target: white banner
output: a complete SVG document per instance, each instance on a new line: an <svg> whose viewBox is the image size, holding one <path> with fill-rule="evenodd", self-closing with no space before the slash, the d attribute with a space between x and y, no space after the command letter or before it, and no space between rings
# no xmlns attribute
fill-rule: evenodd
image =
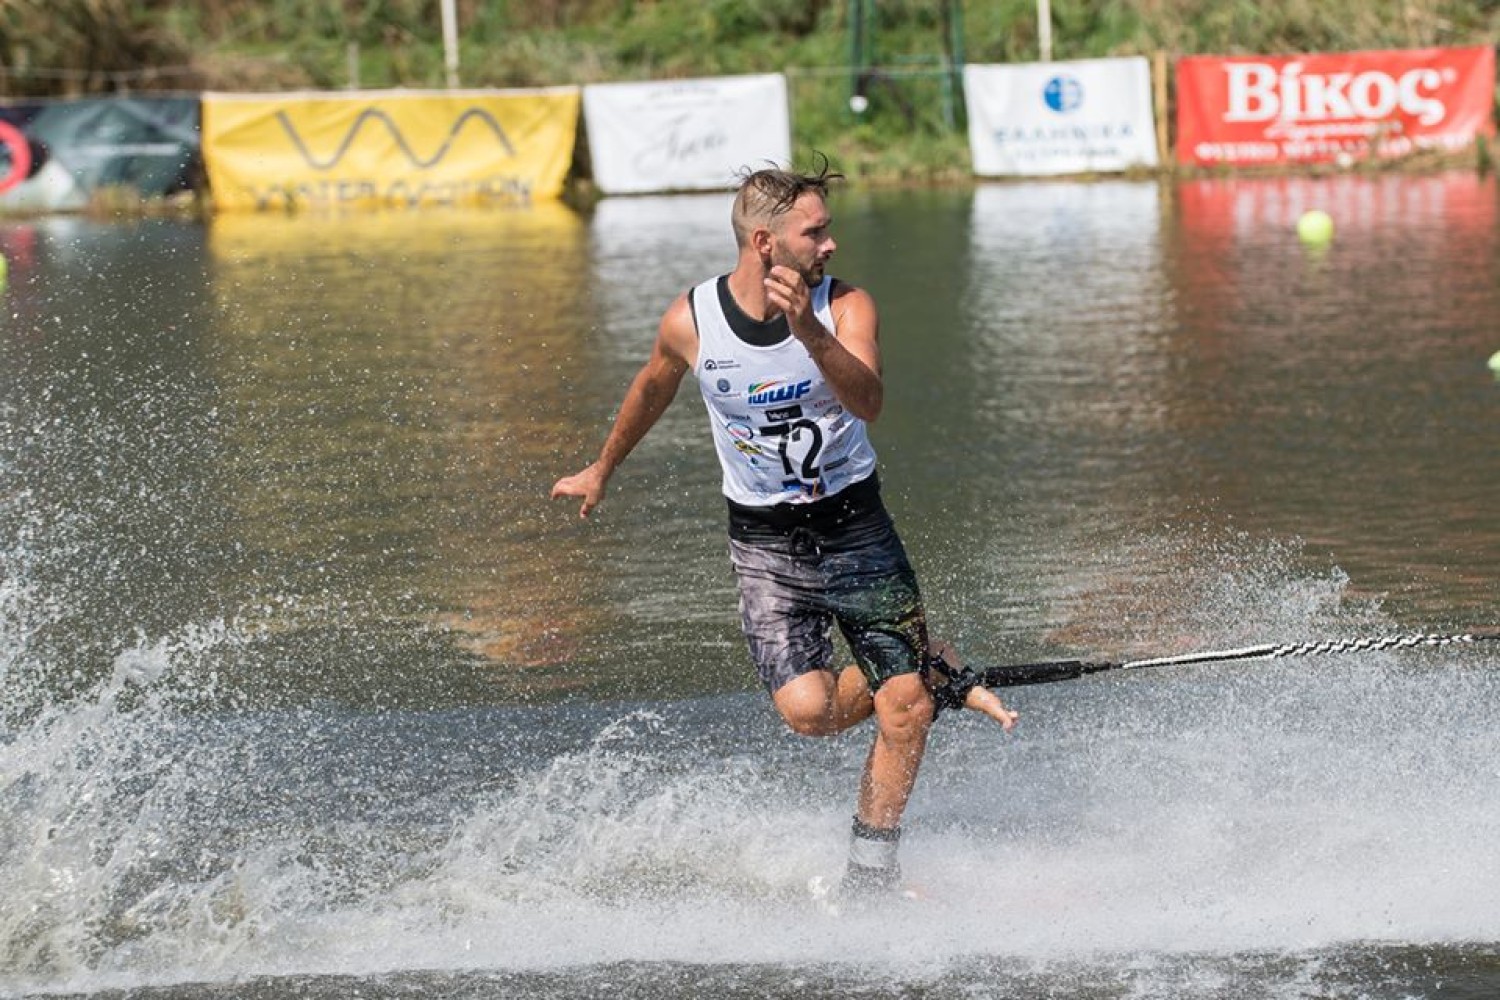
<svg viewBox="0 0 1500 1000"><path fill-rule="evenodd" d="M595 182L604 194L726 189L734 186L740 169L789 164L791 147L786 80L780 73L763 75L648 82L588 85L583 92L585 123Z"/></svg>
<svg viewBox="0 0 1500 1000"><path fill-rule="evenodd" d="M967 65L963 73L973 171L982 176L1025 175L1053 175L1092 172L1119 172L1135 167L1154 167L1158 164L1149 65L1144 57L1010 65Z"/></svg>

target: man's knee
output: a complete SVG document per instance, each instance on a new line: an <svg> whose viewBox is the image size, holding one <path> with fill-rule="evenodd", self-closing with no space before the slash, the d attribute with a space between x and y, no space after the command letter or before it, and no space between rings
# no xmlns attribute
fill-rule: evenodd
<svg viewBox="0 0 1500 1000"><path fill-rule="evenodd" d="M835 708L835 687L831 677L822 671L813 671L783 685L773 693L773 703L788 727L798 735L815 737L832 735L838 732Z"/></svg>
<svg viewBox="0 0 1500 1000"><path fill-rule="evenodd" d="M782 717L789 729L797 735L807 737L824 737L836 735L840 730L835 726L831 711L826 710L813 716L808 714L798 715L782 712Z"/></svg>
<svg viewBox="0 0 1500 1000"><path fill-rule="evenodd" d="M894 742L903 742L924 739L935 715L935 707L930 692L919 673L899 675L886 681L875 695L875 711L882 736Z"/></svg>

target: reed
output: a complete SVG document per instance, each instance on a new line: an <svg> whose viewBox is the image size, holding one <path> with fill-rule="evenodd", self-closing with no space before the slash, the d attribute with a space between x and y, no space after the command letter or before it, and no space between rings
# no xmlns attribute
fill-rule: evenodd
<svg viewBox="0 0 1500 1000"><path fill-rule="evenodd" d="M348 85L350 51L355 51L361 86L442 86L440 0L0 0L0 89L9 94L80 94L122 90ZM792 66L840 66L848 62L848 2L835 0L458 0L465 84L517 86L615 79L776 70ZM1133 54L1262 53L1490 43L1500 29L1500 4L1452 0L1051 0L1055 59ZM965 56L969 61L1021 61L1037 57L1035 0L964 0ZM941 0L880 0L876 44L882 58L903 59L941 53Z"/></svg>
<svg viewBox="0 0 1500 1000"><path fill-rule="evenodd" d="M183 40L166 26L162 16L169 3L135 0L5 0L0 5L0 91L13 96L69 96L134 89L189 89L198 84L192 73L189 52Z"/></svg>
<svg viewBox="0 0 1500 1000"><path fill-rule="evenodd" d="M876 8L875 59L884 66L929 66L930 73L888 74L874 81L867 114L850 112L850 4L845 0L456 0L461 33L461 82L466 86L518 87L772 71L786 72L790 81L794 146L826 150L854 173L905 180L940 179L964 168L962 109L951 74L944 79L944 0L881 0ZM0 0L0 96L44 96L155 90L443 87L440 0ZM1051 0L1054 59L1150 54L1282 53L1491 43L1500 30L1500 3L1434 0ZM963 58L971 62L1025 62L1037 58L1036 0L962 0Z"/></svg>

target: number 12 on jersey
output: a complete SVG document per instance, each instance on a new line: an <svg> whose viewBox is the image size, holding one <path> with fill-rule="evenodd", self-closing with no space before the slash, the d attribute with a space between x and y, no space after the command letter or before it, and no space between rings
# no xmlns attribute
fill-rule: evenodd
<svg viewBox="0 0 1500 1000"><path fill-rule="evenodd" d="M778 453L787 476L796 478L805 483L814 484L818 481L820 471L817 461L823 446L822 434L817 424L807 418L793 421L763 425L762 434L778 437ZM806 444L799 463L792 449L794 445L800 446Z"/></svg>

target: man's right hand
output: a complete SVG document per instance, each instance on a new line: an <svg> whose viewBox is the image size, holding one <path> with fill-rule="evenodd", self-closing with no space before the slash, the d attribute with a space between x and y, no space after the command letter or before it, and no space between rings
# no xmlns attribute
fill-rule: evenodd
<svg viewBox="0 0 1500 1000"><path fill-rule="evenodd" d="M551 491L551 499L570 496L582 498L579 517L587 518L591 512L604 498L608 475L598 461L576 474L559 479Z"/></svg>

